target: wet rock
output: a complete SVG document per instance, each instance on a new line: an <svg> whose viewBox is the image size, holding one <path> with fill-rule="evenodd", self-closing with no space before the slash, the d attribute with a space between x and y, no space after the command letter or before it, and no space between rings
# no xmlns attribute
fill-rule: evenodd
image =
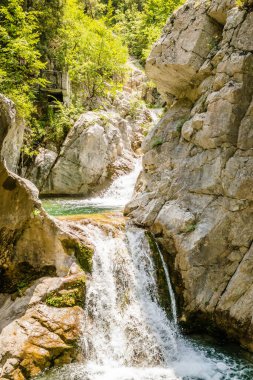
<svg viewBox="0 0 253 380"><path fill-rule="evenodd" d="M63 280L59 282L59 278L39 280L33 289L37 296L31 298L22 316L15 319L4 327L0 335L0 378L17 379L27 379L37 375L46 368L55 365L61 365L72 362L78 356L77 347L77 342L81 333L83 313L83 309L79 306L71 305L71 307L50 307L41 301L50 298L49 290L54 288L54 292L61 291L63 284ZM68 287L71 283L72 287L79 286L80 280L84 287L83 277L81 275L68 279L66 277L64 286ZM28 296L29 288L23 298ZM49 287L45 286L46 282L51 285ZM22 298L16 302L22 303ZM81 301L84 302L84 296Z"/></svg>

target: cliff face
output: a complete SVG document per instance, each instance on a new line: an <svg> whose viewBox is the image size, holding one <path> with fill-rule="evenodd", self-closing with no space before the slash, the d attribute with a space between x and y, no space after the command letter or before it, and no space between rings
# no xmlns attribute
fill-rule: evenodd
<svg viewBox="0 0 253 380"><path fill-rule="evenodd" d="M149 227L166 251L180 307L181 321L203 322L206 327L211 325L219 328L253 351L253 229L253 97L253 19L252 4L249 0L240 9L233 0L200 1L190 0L169 19L160 39L155 45L147 62L147 75L156 82L168 105L168 110L162 120L149 134L144 143L143 171L138 181L134 198L125 211L139 225Z"/></svg>

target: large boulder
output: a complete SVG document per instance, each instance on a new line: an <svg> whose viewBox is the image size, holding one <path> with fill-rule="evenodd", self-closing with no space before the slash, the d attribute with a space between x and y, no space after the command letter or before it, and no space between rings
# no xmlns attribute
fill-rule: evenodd
<svg viewBox="0 0 253 380"><path fill-rule="evenodd" d="M68 134L62 146L59 155L52 150L41 148L34 162L25 175L28 178L39 188L41 194L46 195L86 195L94 191L98 191L107 186L114 177L128 172L133 169L134 159L143 139L143 129L151 124L152 119L151 114L136 98L126 93L119 93L117 97L114 101L113 108L103 111L87 112L81 115Z"/></svg>
<svg viewBox="0 0 253 380"><path fill-rule="evenodd" d="M99 112L88 112L82 115L70 131L62 147L61 151L43 185L40 190L44 194L80 194L85 195L95 188L101 186L105 181L111 177L116 168L125 167L126 171L132 167L133 158L129 152L131 148L131 142L129 137L131 131L128 125L119 115L101 111ZM126 135L126 139L122 139L122 135Z"/></svg>
<svg viewBox="0 0 253 380"><path fill-rule="evenodd" d="M0 378L17 379L21 380L36 376L43 370L54 365L62 365L78 359L77 342L81 334L83 315L84 292L85 278L81 273L77 274L68 276L63 279L55 277L38 279L30 288L24 289L12 300L8 296L4 301L1 310L0 327L1 325L0 344Z"/></svg>
<svg viewBox="0 0 253 380"><path fill-rule="evenodd" d="M104 99L99 111L90 111L82 114L72 127L63 143L59 153L52 145L38 149L39 153L31 166L23 169L23 175L34 183L43 195L88 195L92 192L97 192L106 188L114 178L132 170L134 161L140 150L144 135L153 123L153 114L147 107L142 98L153 98L153 87L150 88L148 80L143 71L131 60L129 66L129 77L122 91L118 91L115 95Z"/></svg>
<svg viewBox="0 0 253 380"><path fill-rule="evenodd" d="M126 208L126 212L137 224L150 228L162 246L171 271L172 279L178 300L180 320L190 326L208 330L212 328L219 329L253 351L252 243L253 237L253 154L252 126L253 64L253 15L251 6L237 7L234 1L221 0L199 1L189 0L170 18L161 38L155 45L147 62L147 73L156 83L168 103L168 112L148 135L144 142L143 171L137 183L134 198Z"/></svg>

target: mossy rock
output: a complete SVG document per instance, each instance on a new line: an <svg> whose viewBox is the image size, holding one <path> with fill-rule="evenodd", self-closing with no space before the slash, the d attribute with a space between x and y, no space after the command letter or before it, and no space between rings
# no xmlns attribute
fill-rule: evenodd
<svg viewBox="0 0 253 380"><path fill-rule="evenodd" d="M33 282L42 277L49 277L56 276L56 268L53 266L47 265L39 269L34 268L29 262L22 262L11 268L10 266L7 270L0 267L0 288L1 292L5 292L9 294L13 294L15 298L17 296L22 296L25 292L27 288L31 286Z"/></svg>
<svg viewBox="0 0 253 380"><path fill-rule="evenodd" d="M152 257L155 267L156 271L157 285L158 290L159 302L161 306L166 312L169 317L172 315L171 303L167 281L159 251L157 244L154 238L151 233L147 232L146 231L146 235L151 251Z"/></svg>
<svg viewBox="0 0 253 380"><path fill-rule="evenodd" d="M79 242L71 240L63 240L62 242L63 246L66 251L74 251L75 256L80 266L84 272L91 273L92 269L92 259L94 251L94 249L90 246L82 244Z"/></svg>
<svg viewBox="0 0 253 380"><path fill-rule="evenodd" d="M62 307L71 307L78 306L83 307L85 299L86 289L85 282L85 278L84 278L74 281L76 282L64 284L64 288L52 292L48 294L45 300L46 304L49 306L61 308Z"/></svg>

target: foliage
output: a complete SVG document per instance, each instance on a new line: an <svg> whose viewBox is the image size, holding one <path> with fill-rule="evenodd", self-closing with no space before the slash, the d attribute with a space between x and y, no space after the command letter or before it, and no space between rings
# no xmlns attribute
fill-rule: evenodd
<svg viewBox="0 0 253 380"><path fill-rule="evenodd" d="M63 20L63 25L60 31L58 39L59 39L57 57L58 63L67 68L71 79L74 85L81 90L84 101L89 106L94 104L98 97L101 98L105 96L108 91L114 91L122 81L125 70L125 65L127 58L127 50L123 47L121 39L113 34L111 30L107 27L102 20L96 20L83 13L83 8L78 0L65 0Z"/></svg>
<svg viewBox="0 0 253 380"><path fill-rule="evenodd" d="M128 51L144 63L152 44L160 34L167 18L183 0L2 0L0 7L0 91L16 103L20 116L25 118L28 126L22 155L29 159L33 158L38 152L38 148L52 142L59 149L69 130L82 112L99 106L110 92L111 98L122 85L126 71L125 65L128 55ZM42 70L54 68L59 71L68 71L71 79L75 95L70 106L63 105L59 102L44 104L39 90L41 86L46 86L47 82L43 77ZM133 104L131 112L138 113L138 105Z"/></svg>
<svg viewBox="0 0 253 380"><path fill-rule="evenodd" d="M22 116L28 118L33 110L33 101L39 85L45 84L45 81L39 78L40 71L44 66L41 60L40 52L38 51L37 46L39 39L39 34L38 13L34 11L27 12L22 8L24 1L16 0L3 0L0 6L0 68L0 91L11 98L16 104Z"/></svg>
<svg viewBox="0 0 253 380"><path fill-rule="evenodd" d="M76 105L70 104L71 105L66 105L56 100L53 105L48 108L48 118L47 135L45 138L45 143L49 142L53 142L59 150L68 133L71 128L77 120L79 118L80 114L84 112L84 108L80 105Z"/></svg>
<svg viewBox="0 0 253 380"><path fill-rule="evenodd" d="M23 166L26 166L39 152L39 147L47 146L47 144L51 144L56 147L58 151L59 151L69 131L84 110L82 106L72 104L66 105L56 100L48 106L45 112L39 118L33 117L30 120L30 127L25 136L25 142L23 148L22 147Z"/></svg>
<svg viewBox="0 0 253 380"><path fill-rule="evenodd" d="M165 24L167 19L177 7L183 4L184 0L141 0L137 1L127 0L122 0L115 3L112 1L114 8L114 16L106 19L110 24L114 24L114 28L116 33L120 34L129 47L130 53L139 59L143 63L144 63L150 51L152 45L160 35L162 29Z"/></svg>
<svg viewBox="0 0 253 380"><path fill-rule="evenodd" d="M152 141L152 149L157 147L163 144L164 142L162 138L161 137L157 137L156 135Z"/></svg>
<svg viewBox="0 0 253 380"><path fill-rule="evenodd" d="M62 21L63 8L63 4L61 0L25 0L24 5L24 9L29 12L36 12L38 21L39 29L39 38L38 47L41 53L44 60L47 58L52 59L54 58L54 52L55 48L54 44L54 40L58 34Z"/></svg>

